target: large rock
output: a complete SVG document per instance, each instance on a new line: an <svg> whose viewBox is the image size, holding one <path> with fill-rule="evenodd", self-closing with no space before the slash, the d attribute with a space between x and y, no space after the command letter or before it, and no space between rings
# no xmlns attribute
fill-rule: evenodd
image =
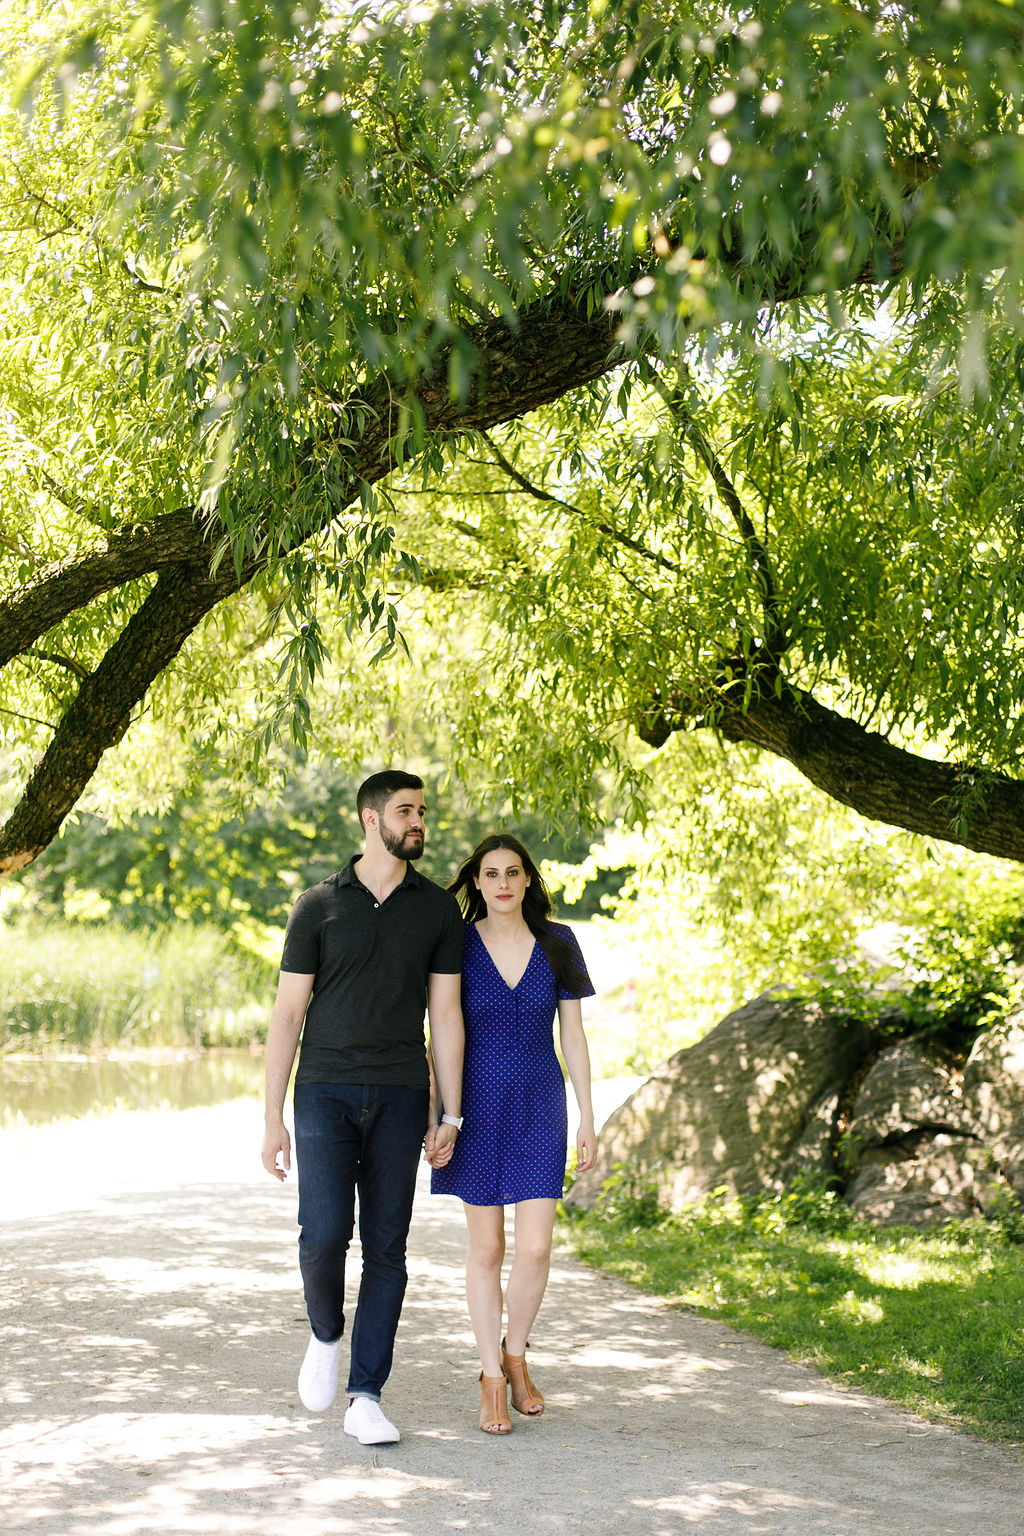
<svg viewBox="0 0 1024 1536"><path fill-rule="evenodd" d="M923 1139L916 1148L907 1145L870 1148L863 1154L860 1165L844 1193L857 1215L879 1223L924 1226L978 1215L982 1208L981 1189L973 1156L977 1144L968 1139L940 1133ZM990 1180L984 1180L984 1191L989 1195Z"/></svg>
<svg viewBox="0 0 1024 1536"><path fill-rule="evenodd" d="M949 1063L934 1059L922 1038L906 1038L880 1051L860 1083L853 1100L839 1163L849 1174L844 1196L857 1214L880 1223L920 1226L978 1215L992 1197L997 1180L990 1174L978 1126L964 1097L961 1076Z"/></svg>
<svg viewBox="0 0 1024 1536"><path fill-rule="evenodd" d="M963 1069L938 1053L925 1036L909 1036L881 1046L868 1029L823 1012L816 1004L768 993L727 1017L700 1043L671 1057L605 1124L597 1166L580 1177L569 1193L569 1204L593 1205L606 1179L619 1168L638 1196L652 1189L663 1206L678 1208L720 1187L738 1195L783 1189L800 1173L837 1178L854 1212L873 1221L920 1226L999 1211L1014 1197L1024 1202L1024 1011L978 1038ZM893 1007L882 1021L891 1033L911 1023Z"/></svg>
<svg viewBox="0 0 1024 1536"><path fill-rule="evenodd" d="M797 1171L830 1173L833 1123L841 1092L866 1054L868 1037L862 1025L823 1012L818 1004L768 993L729 1015L697 1044L674 1055L607 1121L602 1133L598 1161L573 1184L566 1203L587 1208L597 1200L605 1181L620 1164L638 1189L654 1187L663 1205L677 1208L721 1187L740 1194L783 1188Z"/></svg>
<svg viewBox="0 0 1024 1536"><path fill-rule="evenodd" d="M985 1033L975 1044L964 1069L962 1090L964 1106L979 1137L986 1149L991 1167L1005 1178L1017 1198L1024 1201L1024 1012L1018 1012L1003 1026Z"/></svg>
<svg viewBox="0 0 1024 1536"><path fill-rule="evenodd" d="M917 1037L899 1041L880 1052L859 1085L850 1116L848 1135L851 1148L878 1145L927 1130L933 1132L974 1133L974 1125L963 1101L959 1078L950 1066L931 1057L923 1043Z"/></svg>

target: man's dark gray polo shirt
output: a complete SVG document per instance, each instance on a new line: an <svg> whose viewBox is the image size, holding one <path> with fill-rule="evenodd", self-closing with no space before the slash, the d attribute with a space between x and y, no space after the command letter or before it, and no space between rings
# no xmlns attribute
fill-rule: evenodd
<svg viewBox="0 0 1024 1536"><path fill-rule="evenodd" d="M361 1084L400 1084L420 1088L429 1084L423 1035L428 975L461 972L464 922L455 898L407 864L403 882L381 903L358 879L353 870L355 855L343 869L300 895L288 920L281 970L314 976L313 993L304 1024L296 1082L337 1082Z"/></svg>

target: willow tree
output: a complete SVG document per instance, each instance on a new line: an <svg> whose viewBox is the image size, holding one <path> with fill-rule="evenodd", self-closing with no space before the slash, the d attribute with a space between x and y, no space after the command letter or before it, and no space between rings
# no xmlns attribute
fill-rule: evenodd
<svg viewBox="0 0 1024 1536"><path fill-rule="evenodd" d="M917 5L768 4L734 18L701 4L443 4L402 8L245 0L144 0L54 8L25 1L4 11L10 108L3 119L2 432L0 663L15 789L0 837L0 871L18 870L47 846L109 752L145 713L207 728L238 657L282 624L287 643L277 702L260 741L282 727L303 738L328 623L397 640L393 588L446 584L420 563L421 523L400 540L391 489L416 464L426 485L444 480L494 432L558 404L561 465L538 490L552 539L564 532L580 462L572 445L611 396L625 421L638 383L659 403L657 527L638 535L596 514L596 530L669 582L697 553L678 542L680 507L695 504L680 445L697 457L733 527L744 591L740 624L717 613L687 657L674 642L683 607L636 615L645 659L608 719L595 707L591 737L627 727L651 744L695 723L779 753L865 814L1015 858L1024 857L1024 793L1013 774L1015 732L967 734L969 766L942 758L948 739L935 710L909 710L929 740L918 753L870 728L865 677L815 695L813 655L837 669L881 624L864 591L855 610L818 600L791 531L782 537L794 584L784 591L763 476L781 398L790 424L815 394L787 384L795 359L825 368L851 318L886 303L919 370L956 375L964 402L983 399L1017 321L1024 243L1023 31L1017 10L992 0ZM835 532L856 560L860 442L840 432L834 442ZM736 439L749 445L744 484L712 429L719 394L732 391L760 409ZM520 671L577 677L572 648L556 636L555 651L529 650ZM542 791L558 758L557 724L520 768ZM607 628L618 605L602 605L597 627L612 655L628 655L636 634ZM1010 676L1018 610L1009 586L1001 644ZM534 485L513 437L492 462ZM635 467L609 454L607 502ZM479 591L490 557L462 585Z"/></svg>

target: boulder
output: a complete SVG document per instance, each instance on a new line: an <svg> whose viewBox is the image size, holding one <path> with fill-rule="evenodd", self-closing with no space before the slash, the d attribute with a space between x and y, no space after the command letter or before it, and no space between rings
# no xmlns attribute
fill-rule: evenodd
<svg viewBox="0 0 1024 1536"><path fill-rule="evenodd" d="M857 1171L845 1189L845 1198L858 1216L884 1224L924 1226L978 1215L982 1208L974 1158L978 1144L970 1139L940 1133L921 1140L917 1146L893 1145L865 1149Z"/></svg>
<svg viewBox="0 0 1024 1536"><path fill-rule="evenodd" d="M566 1203L586 1208L599 1199L604 1182L620 1168L638 1196L653 1190L662 1206L676 1209L720 1188L740 1195L783 1190L800 1174L838 1179L855 1213L875 1222L919 1226L1006 1210L1014 1198L1024 1202L1024 1009L977 1039L962 1070L921 1035L908 1035L884 1045L864 1026L824 1012L818 1004L773 993L763 995L727 1017L699 1043L674 1055L615 1112L603 1128L597 1164L574 1183ZM892 1007L881 1021L890 1034L911 1023Z"/></svg>
<svg viewBox="0 0 1024 1536"><path fill-rule="evenodd" d="M730 1014L698 1043L675 1054L613 1114L603 1128L597 1163L573 1183L566 1204L587 1208L597 1200L604 1183L620 1165L638 1190L653 1186L662 1204L676 1209L720 1187L739 1194L783 1189L797 1171L830 1173L833 1124L840 1094L866 1054L869 1039L862 1024L824 1012L818 1004L769 992Z"/></svg>
<svg viewBox="0 0 1024 1536"><path fill-rule="evenodd" d="M962 1092L965 1109L985 1146L992 1166L1006 1181L1018 1199L1024 1200L1024 1011L1019 1011L1003 1025L987 1032L976 1041L964 1069Z"/></svg>
<svg viewBox="0 0 1024 1536"><path fill-rule="evenodd" d="M847 1138L856 1160L858 1148L876 1146L925 1131L972 1135L976 1127L963 1101L960 1077L951 1067L932 1058L921 1038L908 1038L881 1050L859 1085L850 1114Z"/></svg>
<svg viewBox="0 0 1024 1536"><path fill-rule="evenodd" d="M1009 1190L993 1165L974 1102L966 1093L963 1075L948 1062L935 1059L921 1036L898 1041L879 1052L853 1095L848 1124L839 1163L848 1173L843 1195L857 1214L878 1223L922 1226L980 1215L991 1203L998 1188L1004 1199Z"/></svg>

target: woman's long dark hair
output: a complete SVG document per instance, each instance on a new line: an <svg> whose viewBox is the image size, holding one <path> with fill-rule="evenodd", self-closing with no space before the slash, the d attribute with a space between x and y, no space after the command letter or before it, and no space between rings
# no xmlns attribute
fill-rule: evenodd
<svg viewBox="0 0 1024 1536"><path fill-rule="evenodd" d="M497 833L485 837L463 863L447 888L456 895L467 925L487 916L487 908L482 893L474 883L484 857L499 850L506 850L515 854L529 880L523 899L522 912L525 921L548 960L559 987L572 992L588 992L590 983L580 969L574 950L552 929L552 900L538 869L523 844L511 834Z"/></svg>

